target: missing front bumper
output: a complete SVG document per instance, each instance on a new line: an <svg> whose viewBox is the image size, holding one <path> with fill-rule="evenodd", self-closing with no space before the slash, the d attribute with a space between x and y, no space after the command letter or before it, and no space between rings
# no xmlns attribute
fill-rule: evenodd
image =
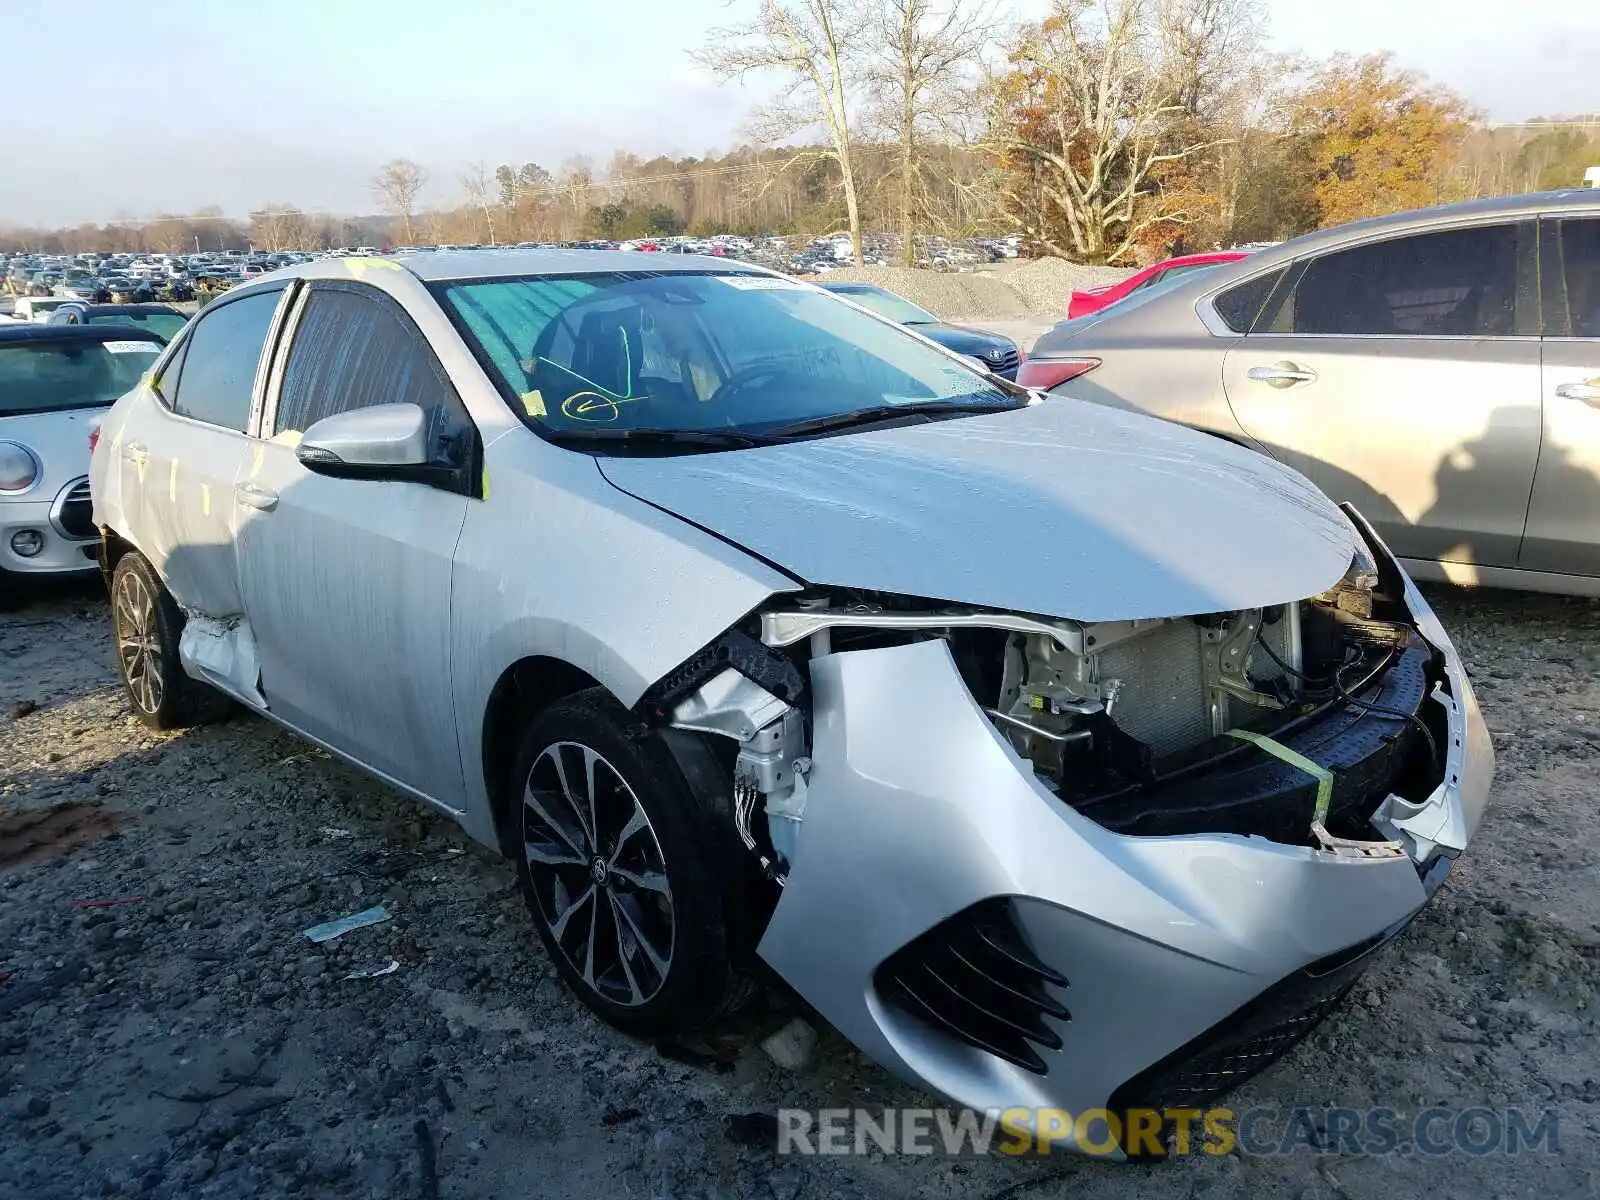
<svg viewBox="0 0 1600 1200"><path fill-rule="evenodd" d="M1482 814L1493 764L1486 733L1458 659L1421 597L1406 584L1418 629L1446 660L1446 686L1429 699L1448 709L1445 780L1391 824L1407 856L1353 857L1234 832L1136 838L1104 829L1049 795L973 700L943 641L933 640L813 659L813 762L808 803L783 894L759 948L764 958L857 1046L911 1081L977 1110L1105 1108L1120 1093L1298 973L1403 926L1427 902L1442 854L1461 849ZM1046 995L1070 1010L1070 1019L1040 1009L1041 1038L1023 1037L1028 1055L1001 1055L897 999L881 971L960 914L1001 897L1009 905L1021 940L1042 967L1070 981L1070 992L1048 984ZM1324 996L1268 1039L1287 1045ZM1272 1057L1249 1051L1241 1061L1263 1064Z"/></svg>

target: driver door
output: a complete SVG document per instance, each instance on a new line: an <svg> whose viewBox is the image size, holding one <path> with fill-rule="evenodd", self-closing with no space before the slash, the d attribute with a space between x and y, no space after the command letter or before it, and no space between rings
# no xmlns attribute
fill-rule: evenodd
<svg viewBox="0 0 1600 1200"><path fill-rule="evenodd" d="M429 414L436 455L469 464L477 459L476 431L425 338L394 298L365 284L317 280L304 292L290 320L287 344L270 377L262 434L270 434L246 469L239 489L249 507L238 534L243 600L260 648L262 689L271 710L283 720L445 809L458 804L462 781L451 695L448 633L453 555L475 488L464 481L455 489L412 481L333 478L311 472L299 462L295 452L304 431L324 417L378 404L415 403Z"/></svg>

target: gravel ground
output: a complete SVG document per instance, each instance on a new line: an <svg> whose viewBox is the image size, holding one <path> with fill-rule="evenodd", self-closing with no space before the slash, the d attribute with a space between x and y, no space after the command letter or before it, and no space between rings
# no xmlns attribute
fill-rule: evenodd
<svg viewBox="0 0 1600 1200"><path fill-rule="evenodd" d="M979 324L997 321L1040 321L1050 323L1064 318L1070 293L1075 289L1098 287L1131 274L1127 269L1080 265L1054 258L1023 261L1014 260L970 272L945 272L890 266L835 269L817 278L819 282L857 282L874 284L895 292L946 321Z"/></svg>
<svg viewBox="0 0 1600 1200"><path fill-rule="evenodd" d="M175 736L152 734L129 718L114 684L104 601L84 589L0 617L0 1052L0 1200L73 1200L91 1196L460 1198L617 1195L661 1197L1046 1197L1131 1198L1152 1190L1205 1197L1596 1196L1600 1181L1595 1145L1600 1099L1595 1010L1600 978L1600 852L1594 779L1600 756L1600 607L1587 601L1441 591L1436 602L1480 684L1501 757L1493 811L1435 903L1369 972L1354 999L1303 1046L1234 1097L1235 1105L1523 1106L1559 1109L1561 1153L1531 1155L1206 1157L1126 1167L1075 1159L884 1157L777 1159L754 1114L790 1107L927 1103L826 1033L810 1066L783 1072L755 1044L792 1015L779 995L715 1041L692 1047L650 1047L603 1027L561 989L533 935L508 868L468 847L452 828L260 720L247 718ZM382 903L394 918L318 947L300 935L309 925ZM350 978L394 961L392 974Z"/></svg>

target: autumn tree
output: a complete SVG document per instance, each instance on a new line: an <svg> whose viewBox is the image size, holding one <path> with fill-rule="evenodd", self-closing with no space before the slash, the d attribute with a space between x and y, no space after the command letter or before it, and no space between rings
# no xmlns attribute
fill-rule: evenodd
<svg viewBox="0 0 1600 1200"><path fill-rule="evenodd" d="M1003 193L1007 209L1033 243L1052 253L1088 262L1126 261L1137 245L1184 228L1197 219L1210 198L1197 194L1188 161L1217 143L1213 132L1196 117L1183 89L1204 87L1204 74L1195 71L1217 30L1191 22L1198 44L1171 36L1173 7L1197 0L1056 0L1047 19L1024 29L1008 53L1009 70L993 85L988 141L1008 175Z"/></svg>
<svg viewBox="0 0 1600 1200"><path fill-rule="evenodd" d="M750 24L713 31L711 44L694 55L696 61L722 79L742 79L752 73L772 72L781 81L777 99L759 109L751 129L761 143L775 146L819 125L829 140L819 152L805 147L790 160L795 164L822 154L836 166L856 263L862 263L862 227L858 187L856 135L851 118L861 90L855 74L871 37L870 11L861 0L762 0L759 14Z"/></svg>
<svg viewBox="0 0 1600 1200"><path fill-rule="evenodd" d="M1435 204L1446 198L1450 172L1477 116L1460 96L1447 88L1429 83L1423 76L1396 68L1388 53L1361 57L1337 56L1314 72L1296 103L1292 126L1304 149L1307 177L1321 226Z"/></svg>
<svg viewBox="0 0 1600 1200"><path fill-rule="evenodd" d="M428 172L424 167L408 159L398 158L384 164L372 182L372 187L386 211L401 220L404 243L411 244L414 240L413 223L418 197L428 179Z"/></svg>

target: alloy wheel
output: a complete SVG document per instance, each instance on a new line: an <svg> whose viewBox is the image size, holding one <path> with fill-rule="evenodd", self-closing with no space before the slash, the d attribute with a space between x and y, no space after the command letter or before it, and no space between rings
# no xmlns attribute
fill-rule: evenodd
<svg viewBox="0 0 1600 1200"><path fill-rule="evenodd" d="M660 842L644 808L623 776L596 750L576 742L558 742L546 747L536 758L524 786L522 826L524 854L542 917L564 957L591 990L610 1002L630 1007L645 1004L661 990L671 966L675 937L675 910Z"/></svg>
<svg viewBox="0 0 1600 1200"><path fill-rule="evenodd" d="M113 601L113 616L118 655L132 700L145 713L153 714L159 710L165 695L165 684L154 596L138 572L126 571L119 579Z"/></svg>

